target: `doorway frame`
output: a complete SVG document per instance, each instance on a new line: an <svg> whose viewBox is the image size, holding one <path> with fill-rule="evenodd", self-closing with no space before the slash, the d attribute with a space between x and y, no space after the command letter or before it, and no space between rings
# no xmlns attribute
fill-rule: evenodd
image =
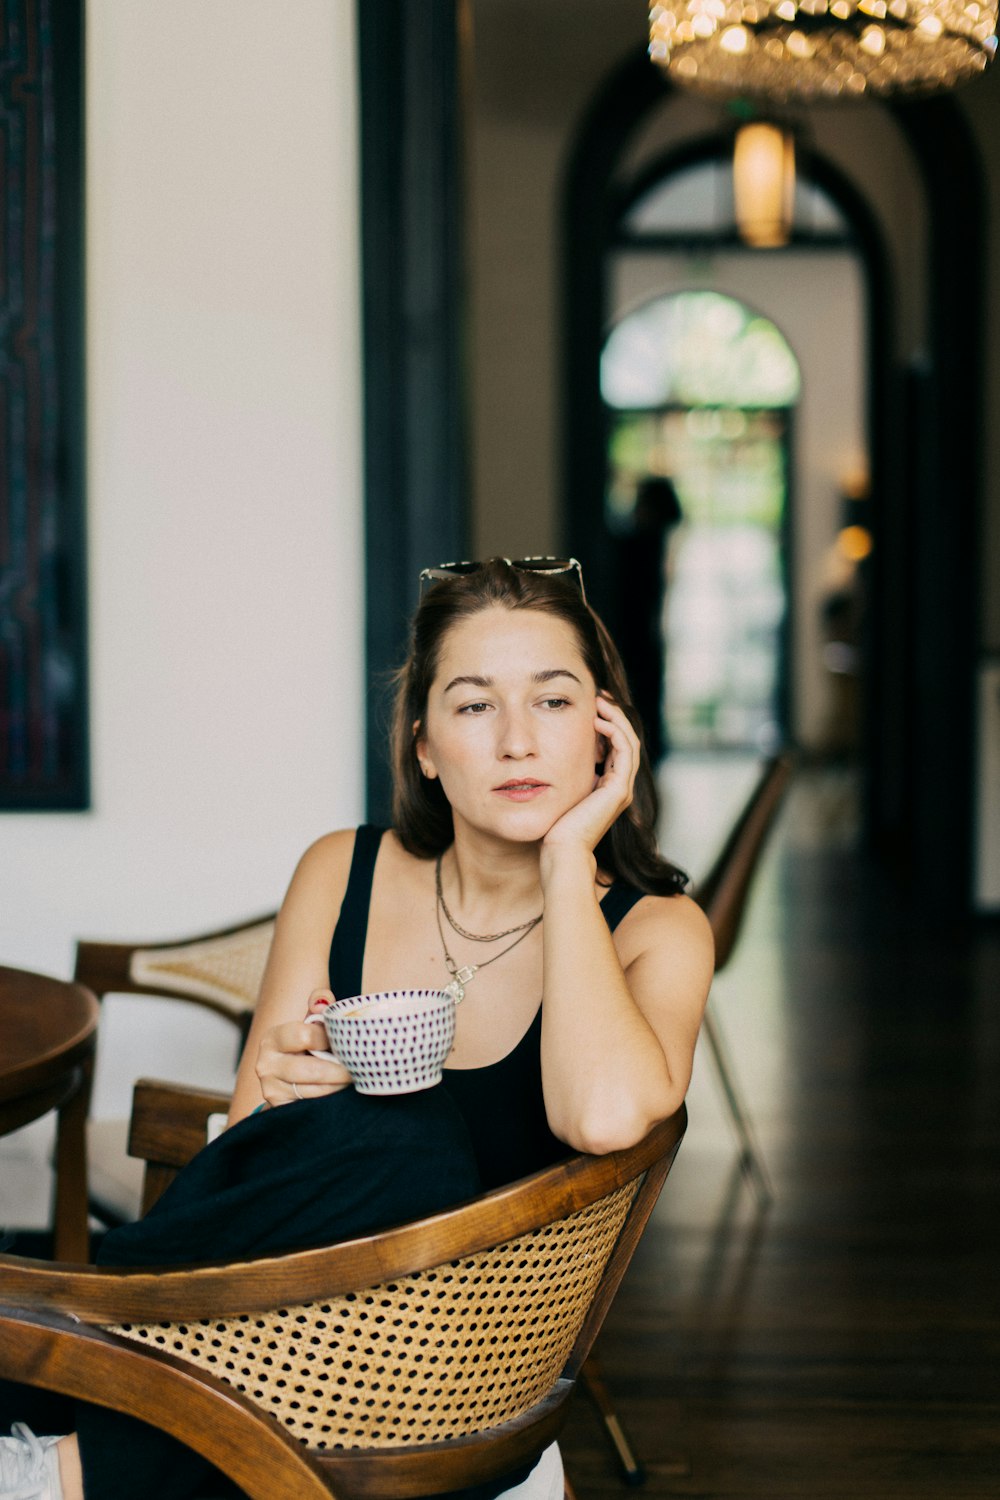
<svg viewBox="0 0 1000 1500"><path fill-rule="evenodd" d="M869 739L864 795L866 846L916 888L933 889L940 911L962 918L972 910L974 867L975 677L978 654L978 576L971 579L981 530L983 327L967 311L981 305L985 274L983 174L970 128L948 96L886 105L907 140L927 196L929 376L915 410L912 374L896 366L889 260L873 207L832 163L812 153L809 173L843 211L853 229L866 276L869 390L867 416L874 524L887 543L874 554L866 708ZM605 262L629 189L616 176L625 149L648 115L675 94L674 87L640 48L611 73L578 128L568 161L562 209L563 484L561 522L565 545L584 561L598 607L612 596L609 566L599 542L604 479L598 363L606 310ZM899 456L920 441L925 452L915 515L906 489L913 476ZM944 494L957 495L944 547L935 546Z"/></svg>

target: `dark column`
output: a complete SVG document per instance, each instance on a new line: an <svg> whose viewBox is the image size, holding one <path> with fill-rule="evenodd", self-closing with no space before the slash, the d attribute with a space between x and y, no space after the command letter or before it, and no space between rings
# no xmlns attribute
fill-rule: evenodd
<svg viewBox="0 0 1000 1500"><path fill-rule="evenodd" d="M562 533L566 549L582 560L589 598L615 634L618 623L615 566L603 518L607 466L606 421L598 380L600 357L605 334L607 248L617 225L620 207L613 186L614 171L626 142L650 110L672 90L670 85L641 49L618 68L593 103L577 135L565 177L563 204L562 305L563 375L562 393L563 479Z"/></svg>
<svg viewBox="0 0 1000 1500"><path fill-rule="evenodd" d="M929 207L929 361L918 380L920 432L909 434L919 445L920 472L908 497L913 601L912 682L912 873L915 884L933 894L939 909L961 918L971 911L973 866L975 733L975 674L979 632L981 491L986 228L982 169L972 134L956 103L947 97L895 104L893 111L909 141L924 181Z"/></svg>
<svg viewBox="0 0 1000 1500"><path fill-rule="evenodd" d="M405 654L406 621L417 599L417 577L421 566L466 555L467 516L463 349L462 164L459 10L455 0L425 0L407 10L405 22L391 9L360 0L357 8L360 80L364 377L365 381L367 740L368 817L381 823L388 820L389 782L387 763L388 673Z"/></svg>

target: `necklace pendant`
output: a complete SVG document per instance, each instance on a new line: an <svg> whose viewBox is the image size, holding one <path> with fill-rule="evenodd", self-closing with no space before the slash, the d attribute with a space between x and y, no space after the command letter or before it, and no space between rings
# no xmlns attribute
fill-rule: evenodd
<svg viewBox="0 0 1000 1500"><path fill-rule="evenodd" d="M443 989L443 993L451 995L454 999L456 1006L464 999L466 985L471 981L480 966L468 965L451 971L453 980Z"/></svg>

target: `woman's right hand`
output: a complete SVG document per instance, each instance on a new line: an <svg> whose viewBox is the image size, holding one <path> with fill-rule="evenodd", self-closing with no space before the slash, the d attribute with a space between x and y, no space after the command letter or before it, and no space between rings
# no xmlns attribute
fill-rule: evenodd
<svg viewBox="0 0 1000 1500"><path fill-rule="evenodd" d="M269 1106L275 1107L302 1099L316 1098L339 1091L351 1083L351 1076L339 1062L312 1056L311 1051L329 1047L325 1029L321 1023L322 1011L334 1001L330 989L317 989L310 994L306 1019L301 1022L284 1022L269 1029L263 1034L256 1062L256 1071L264 1098Z"/></svg>

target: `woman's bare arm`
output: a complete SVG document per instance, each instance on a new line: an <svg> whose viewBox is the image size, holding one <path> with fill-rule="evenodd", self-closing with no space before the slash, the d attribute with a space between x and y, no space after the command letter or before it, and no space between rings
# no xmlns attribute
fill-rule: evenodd
<svg viewBox="0 0 1000 1500"><path fill-rule="evenodd" d="M551 876L546 892L542 1063L546 1108L552 1130L574 1148L599 1154L636 1143L657 1122L680 1106L689 1084L696 1039L712 976L714 951L711 933L703 913L687 896L643 898L618 928L621 958L593 891L593 867L575 871L568 862Z"/></svg>
<svg viewBox="0 0 1000 1500"><path fill-rule="evenodd" d="M265 1102L275 1106L295 1099L294 1083L302 1097L314 1097L344 1086L350 1078L338 1064L311 1057L308 1048L326 1046L318 1027L302 1022L312 997L318 991L327 993L330 943L346 887L354 844L354 830L345 830L322 837L305 852L296 869L279 912L255 1014L241 1062L229 1115L231 1125Z"/></svg>
<svg viewBox="0 0 1000 1500"><path fill-rule="evenodd" d="M630 804L640 755L638 739L622 710L601 693L594 725L609 747L604 768L591 793L556 821L543 842L540 869L545 901L542 1034L542 1068L546 1109L552 1130L576 1149L600 1153L632 1144L680 1105L689 1083L695 1043L712 976L714 955L711 931L701 910L685 896L646 897L626 916L613 939L595 893L596 860L593 851L605 833Z"/></svg>

